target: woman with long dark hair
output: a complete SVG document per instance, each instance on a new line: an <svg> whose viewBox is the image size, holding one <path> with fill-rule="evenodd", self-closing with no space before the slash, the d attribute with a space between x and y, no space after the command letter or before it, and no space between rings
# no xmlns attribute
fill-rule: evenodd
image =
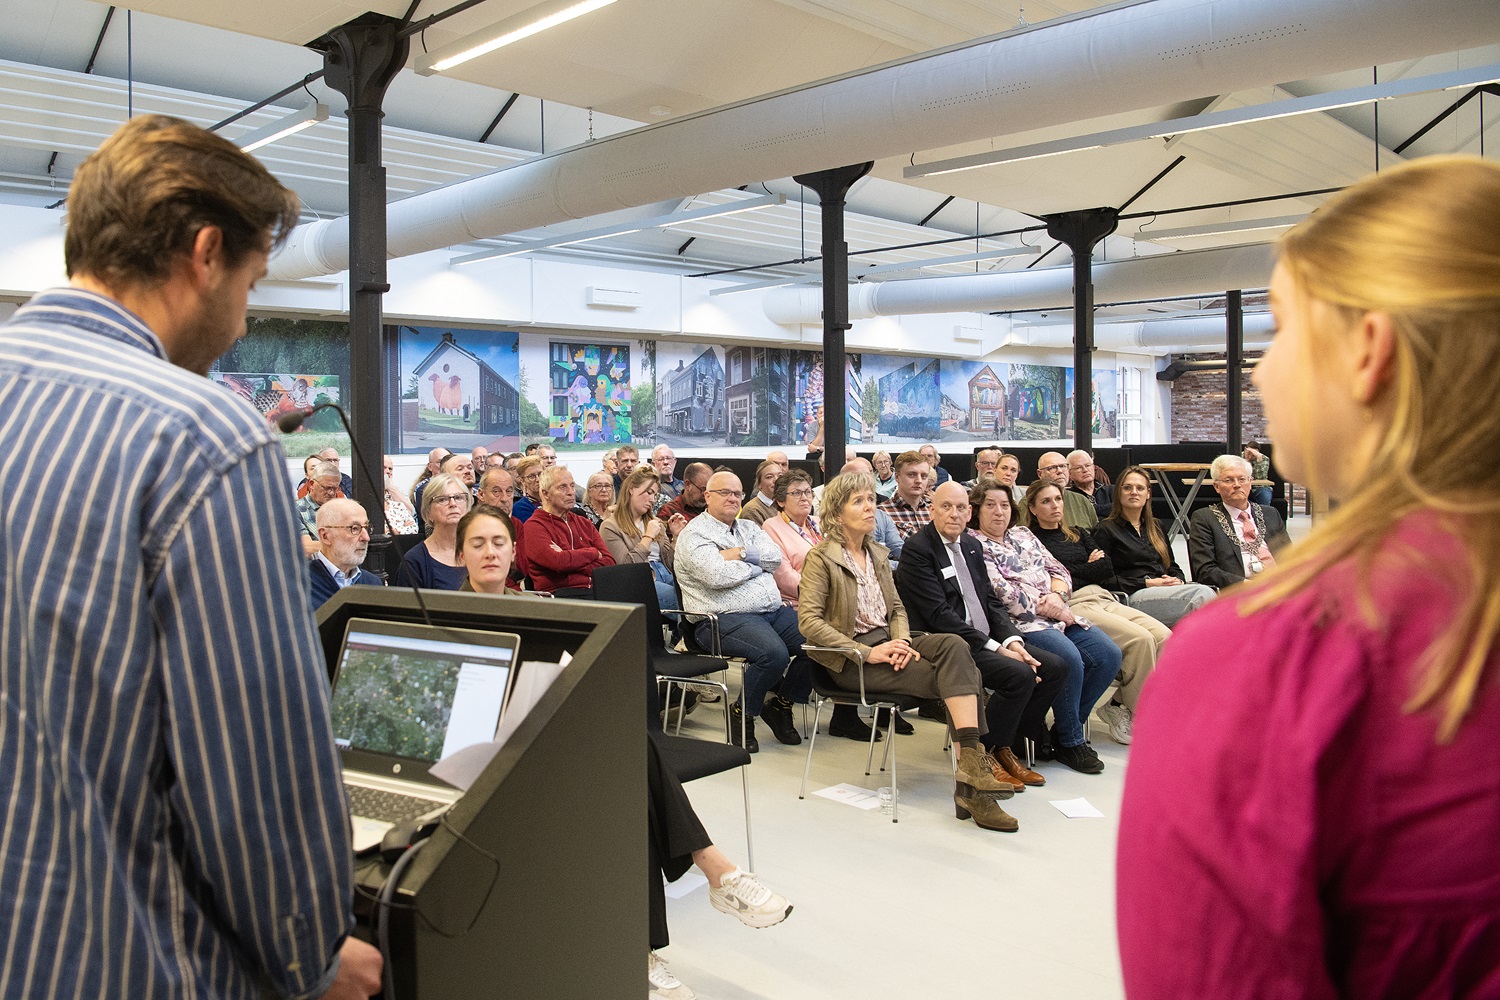
<svg viewBox="0 0 1500 1000"><path fill-rule="evenodd" d="M1131 466L1122 472L1117 482L1110 515L1098 524L1094 536L1102 550L1110 557L1115 573L1107 588L1127 594L1130 606L1146 612L1170 628L1187 614L1211 600L1215 595L1214 589L1198 584L1184 582L1186 576L1176 562L1165 534L1151 512L1151 487L1149 475L1139 466Z"/></svg>

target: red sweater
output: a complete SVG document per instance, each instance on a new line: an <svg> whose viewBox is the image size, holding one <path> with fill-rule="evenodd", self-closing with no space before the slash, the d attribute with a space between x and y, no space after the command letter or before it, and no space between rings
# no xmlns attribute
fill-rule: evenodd
<svg viewBox="0 0 1500 1000"><path fill-rule="evenodd" d="M596 567L614 565L614 561L597 531L587 518L572 512L561 518L540 507L526 522L524 550L521 554L524 571L538 591L551 591L565 587L591 587L591 570Z"/></svg>

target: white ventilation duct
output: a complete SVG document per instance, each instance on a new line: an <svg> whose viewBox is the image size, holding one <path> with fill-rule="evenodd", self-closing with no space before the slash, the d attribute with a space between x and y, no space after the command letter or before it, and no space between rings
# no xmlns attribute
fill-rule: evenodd
<svg viewBox="0 0 1500 1000"><path fill-rule="evenodd" d="M594 141L405 199L389 206L388 253L398 257L742 184L1242 90L1251 87L1462 49L1500 35L1500 4L1486 0L1143 0L951 47L921 56ZM318 221L300 227L271 265L272 279L300 278L337 272L349 265L348 218Z"/></svg>
<svg viewBox="0 0 1500 1000"><path fill-rule="evenodd" d="M849 315L851 320L898 315L1007 311L1072 308L1072 265L1060 267L1009 272L860 283L850 287ZM1156 255L1094 265L1095 302L1101 303L1151 300L1198 294L1218 294L1228 290L1267 287L1273 264L1273 245L1263 244ZM821 323L822 286L801 285L768 291L762 303L768 319L784 326Z"/></svg>
<svg viewBox="0 0 1500 1000"><path fill-rule="evenodd" d="M1095 329L1095 346L1098 351L1135 353L1223 352L1226 346L1226 322L1222 316L1196 316L1129 323L1099 323ZM1026 327L1014 331L1007 340L1006 346L1072 350L1074 328L1069 324ZM1267 349L1271 343L1274 323L1270 313L1255 313L1243 317L1243 349L1257 351Z"/></svg>

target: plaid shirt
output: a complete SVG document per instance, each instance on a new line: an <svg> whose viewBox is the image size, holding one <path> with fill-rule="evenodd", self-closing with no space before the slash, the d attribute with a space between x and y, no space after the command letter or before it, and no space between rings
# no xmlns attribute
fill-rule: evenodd
<svg viewBox="0 0 1500 1000"><path fill-rule="evenodd" d="M931 505L930 496L924 495L916 508L911 507L899 493L879 503L879 509L886 512L895 524L904 541L931 521Z"/></svg>

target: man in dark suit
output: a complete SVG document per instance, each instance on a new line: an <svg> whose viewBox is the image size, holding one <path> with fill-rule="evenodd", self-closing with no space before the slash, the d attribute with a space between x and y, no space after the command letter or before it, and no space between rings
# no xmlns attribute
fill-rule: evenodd
<svg viewBox="0 0 1500 1000"><path fill-rule="evenodd" d="M1283 519L1272 507L1249 502L1252 480L1250 463L1236 455L1221 455L1211 464L1212 483L1222 502L1196 511L1191 515L1188 536L1191 575L1194 582L1222 589L1253 576L1274 564L1275 554L1289 542Z"/></svg>
<svg viewBox="0 0 1500 1000"><path fill-rule="evenodd" d="M1022 736L1041 737L1044 718L1064 683L1066 666L1050 652L1027 646L989 583L979 542L965 533L970 511L967 491L957 482L939 485L931 502L932 521L908 537L894 578L913 631L955 634L967 641L986 686L994 692L987 705L985 744L1007 774L1025 784L1043 784L1041 776L1021 765L1014 752ZM1081 765L1085 754L1078 754Z"/></svg>
<svg viewBox="0 0 1500 1000"><path fill-rule="evenodd" d="M383 586L383 580L360 566L366 556L370 538L370 525L364 509L359 503L344 497L327 501L318 508L316 520L320 550L310 560L310 589L313 607L318 608L344 587L354 585Z"/></svg>

